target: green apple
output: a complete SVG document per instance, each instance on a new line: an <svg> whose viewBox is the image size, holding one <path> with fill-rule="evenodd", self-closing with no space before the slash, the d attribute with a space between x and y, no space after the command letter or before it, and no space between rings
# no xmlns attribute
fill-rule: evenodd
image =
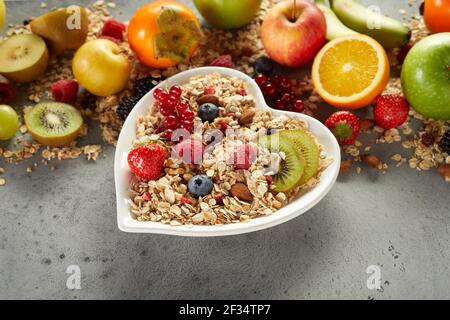
<svg viewBox="0 0 450 320"><path fill-rule="evenodd" d="M403 64L401 76L403 90L406 98L413 108L419 113L426 117L435 119L446 120L450 120L450 33L438 33L425 38L416 44L409 52Z"/></svg>
<svg viewBox="0 0 450 320"><path fill-rule="evenodd" d="M16 133L19 128L19 120L18 116L16 112L12 107L5 105L0 105L0 140L8 140L15 136Z"/></svg>
<svg viewBox="0 0 450 320"><path fill-rule="evenodd" d="M211 26L222 29L234 29L239 28L249 23L254 18L260 7L262 0L194 0L194 4L203 17Z"/></svg>
<svg viewBox="0 0 450 320"><path fill-rule="evenodd" d="M91 93L95 95L104 97L115 94L123 90L127 84L131 73L131 66L127 58L117 44L109 40L103 39L98 39L87 42L79 48L74 57L72 64L73 73L77 81L86 89Z"/></svg>

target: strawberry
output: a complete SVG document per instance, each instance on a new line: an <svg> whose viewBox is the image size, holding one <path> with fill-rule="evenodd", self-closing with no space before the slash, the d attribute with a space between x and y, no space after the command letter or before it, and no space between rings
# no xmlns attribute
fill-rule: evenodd
<svg viewBox="0 0 450 320"><path fill-rule="evenodd" d="M229 68L235 68L235 65L233 61L232 62L232 57L229 55L221 55L212 61L209 65L210 66L222 67Z"/></svg>
<svg viewBox="0 0 450 320"><path fill-rule="evenodd" d="M406 100L402 96L396 95L383 95L376 98L375 102L375 106L373 110L374 118L377 125L385 129L390 129L395 128L403 124L407 120L409 112L409 106Z"/></svg>
<svg viewBox="0 0 450 320"><path fill-rule="evenodd" d="M158 145L154 144L151 144L136 148L129 153L128 158L128 164L133 174L142 179L147 180L155 180L159 179L162 170L166 159L166 152L164 148Z"/></svg>
<svg viewBox="0 0 450 320"><path fill-rule="evenodd" d="M121 41L123 40L123 34L126 30L126 26L122 23L116 20L111 18L106 21L101 31L101 36L104 37L108 37Z"/></svg>
<svg viewBox="0 0 450 320"><path fill-rule="evenodd" d="M347 111L340 111L333 114L326 120L325 124L333 133L341 145L346 145L353 144L356 140L360 132L360 122L358 117Z"/></svg>
<svg viewBox="0 0 450 320"><path fill-rule="evenodd" d="M53 98L58 102L70 103L75 101L77 97L79 89L79 86L77 81L73 80L60 80L52 84L51 89Z"/></svg>

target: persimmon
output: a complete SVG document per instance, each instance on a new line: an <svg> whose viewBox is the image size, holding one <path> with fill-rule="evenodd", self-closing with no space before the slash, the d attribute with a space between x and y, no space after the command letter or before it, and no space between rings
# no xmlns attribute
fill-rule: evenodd
<svg viewBox="0 0 450 320"><path fill-rule="evenodd" d="M425 0L424 7L424 19L427 26L429 30L433 33L450 32L450 0Z"/></svg>
<svg viewBox="0 0 450 320"><path fill-rule="evenodd" d="M198 47L202 34L199 20L191 9L184 5L175 1L167 0L161 0L149 4L137 10L130 22L128 29L128 39L132 49L143 63L151 67L158 68L166 68L174 66L182 62L186 62L194 53Z"/></svg>

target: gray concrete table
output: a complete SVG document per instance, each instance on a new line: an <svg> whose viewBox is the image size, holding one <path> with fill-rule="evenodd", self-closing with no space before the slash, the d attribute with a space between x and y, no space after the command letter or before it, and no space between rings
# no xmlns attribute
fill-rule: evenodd
<svg viewBox="0 0 450 320"><path fill-rule="evenodd" d="M6 168L7 186L0 188L0 298L27 298L110 299L114 298L195 299L209 298L228 299L252 298L275 299L325 299L450 298L449 245L450 207L449 188L436 173L419 173L408 168L392 169L385 177L366 170L360 175L352 174L340 179L329 195L312 210L300 217L275 228L250 234L223 238L193 239L159 235L139 235L122 233L117 229L113 169L114 147L105 146L105 157L94 163L81 159L58 163L56 172L40 165L31 175L24 170L35 160L16 165L0 164ZM8 2L9 22L18 22L42 12L37 1ZM409 8L406 0L371 1L397 17L400 7L415 13L418 6ZM68 290L66 269L71 265L79 265L81 273L81 290ZM366 269L372 265L380 266L382 289L368 290ZM143 1L120 1L113 14L126 19ZM376 153L386 159L401 147L383 146ZM99 135L91 134L87 142L100 143ZM68 4L74 1L52 1L48 6Z"/></svg>

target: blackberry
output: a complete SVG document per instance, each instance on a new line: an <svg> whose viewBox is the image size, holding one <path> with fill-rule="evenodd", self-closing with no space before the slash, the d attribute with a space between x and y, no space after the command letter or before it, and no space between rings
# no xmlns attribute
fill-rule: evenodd
<svg viewBox="0 0 450 320"><path fill-rule="evenodd" d="M116 112L118 116L121 120L125 121L128 116L136 104L140 99L135 96L130 96L132 97L127 97L122 99L119 104L116 110Z"/></svg>
<svg viewBox="0 0 450 320"><path fill-rule="evenodd" d="M440 146L443 152L450 154L450 130L447 130L444 134L440 142Z"/></svg>
<svg viewBox="0 0 450 320"><path fill-rule="evenodd" d="M80 107L84 109L88 109L95 110L97 106L97 97L94 95L86 91L84 91L81 96L80 100Z"/></svg>
<svg viewBox="0 0 450 320"><path fill-rule="evenodd" d="M134 95L140 99L144 96L156 86L161 80L160 78L147 77L142 79L134 81Z"/></svg>

